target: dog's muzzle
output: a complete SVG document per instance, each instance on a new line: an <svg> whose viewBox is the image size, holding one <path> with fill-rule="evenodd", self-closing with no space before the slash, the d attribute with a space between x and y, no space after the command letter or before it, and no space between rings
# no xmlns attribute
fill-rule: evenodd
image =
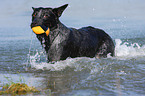
<svg viewBox="0 0 145 96"><path fill-rule="evenodd" d="M48 36L50 32L50 29L48 28L46 28L42 26L34 26L36 27L32 27L33 32L36 34L43 34L44 33Z"/></svg>

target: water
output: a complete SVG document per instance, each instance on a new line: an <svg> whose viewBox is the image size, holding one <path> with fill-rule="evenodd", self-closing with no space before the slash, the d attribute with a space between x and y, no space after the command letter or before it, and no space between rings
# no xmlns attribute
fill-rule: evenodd
<svg viewBox="0 0 145 96"><path fill-rule="evenodd" d="M41 0L14 0L11 2L8 0L3 0L0 5L1 12L0 19L0 86L8 82L5 76L11 78L14 82L18 82L21 76L24 78L24 82L30 86L34 86L42 91L36 95L40 95L47 96L51 94L53 96L145 96L145 38L145 16L144 11L145 5L145 1L141 0L110 0L112 1L104 0L92 0L90 3L90 0L72 0L67 1L63 0L60 1L48 0L39 1ZM107 58L98 59L94 58L81 57L75 58L68 58L63 61L54 62L50 63L46 63L46 57L40 44L35 35L30 28L31 19L32 7L44 6L45 7L49 6L54 7L62 5L68 3L69 7L65 11L60 19L66 26L78 28L89 25L100 28L104 30L113 38L115 45L115 57L110 57L109 53ZM31 94L25 94L29 96Z"/></svg>

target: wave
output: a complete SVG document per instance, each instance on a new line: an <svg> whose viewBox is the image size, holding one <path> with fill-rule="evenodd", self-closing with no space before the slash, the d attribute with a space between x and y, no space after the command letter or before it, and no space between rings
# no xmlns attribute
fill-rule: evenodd
<svg viewBox="0 0 145 96"><path fill-rule="evenodd" d="M145 56L145 45L141 46L137 43L130 44L127 42L121 43L123 42L119 39L115 39L115 44L116 42L115 49L115 57L122 57L127 58L132 57L130 58L140 56Z"/></svg>
<svg viewBox="0 0 145 96"><path fill-rule="evenodd" d="M41 56L38 56L38 52L37 54L36 52L37 56L36 55L34 56L30 56L30 60L29 62L31 63L29 63L32 69L33 68L34 68L38 70L42 70L57 71L61 71L68 67L74 69L74 71L80 71L84 69L85 68L91 69L89 68L92 66L89 66L91 62L92 63L97 59L93 58L81 57L73 58L67 58L66 60L53 62L48 63L44 61L45 62L38 62L38 59L37 58Z"/></svg>
<svg viewBox="0 0 145 96"><path fill-rule="evenodd" d="M74 71L80 71L84 69L87 69L92 71L92 72L96 71L101 70L102 67L100 67L101 62L102 64L102 59L91 58L85 57L69 58L66 59L66 60L54 62L47 63L46 57L44 52L42 51L40 51L42 52L36 51L35 55L29 55L29 64L26 64L32 67L30 68L35 68L37 70L44 70L57 71L61 71L67 68L68 67L74 69ZM115 39L116 46L115 47L115 57L110 57L108 53L108 57L107 59L111 58L112 59L121 59L123 58L125 60L129 58L129 59L131 58L145 56L145 46L141 46L137 43L129 44L128 42L124 42L124 43L119 39ZM101 69L96 70L96 68L100 68ZM109 61L105 62L105 63L109 63L107 62ZM103 60L106 59L105 57ZM111 65L111 60L110 63Z"/></svg>

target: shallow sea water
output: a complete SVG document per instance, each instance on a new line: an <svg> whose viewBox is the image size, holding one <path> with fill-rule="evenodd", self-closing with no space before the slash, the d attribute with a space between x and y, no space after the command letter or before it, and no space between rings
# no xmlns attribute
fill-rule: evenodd
<svg viewBox="0 0 145 96"><path fill-rule="evenodd" d="M135 1L127 0L110 0L112 1L104 0L92 0L90 3L90 0L81 1L75 0L63 1L57 0L42 0L44 1L36 0L14 0L11 2L8 0L3 0L0 5L1 10L0 21L0 86L0 90L2 89L1 85L8 83L8 80L4 77L8 77L15 82L18 82L21 76L24 78L24 82L29 85L37 88L42 92L33 94L26 94L26 96L32 95L53 96L145 96L145 30L145 16L144 11L145 5L145 1L141 0L133 0ZM115 57L110 57L108 53L108 58L101 58L101 59L82 57L72 58L68 58L65 60L51 63L47 63L45 53L39 42L30 28L32 10L31 7L36 7L40 6L45 7L57 7L62 5L68 3L69 7L65 10L60 20L64 24L69 27L80 28L84 26L93 26L105 30L112 38L115 44Z"/></svg>

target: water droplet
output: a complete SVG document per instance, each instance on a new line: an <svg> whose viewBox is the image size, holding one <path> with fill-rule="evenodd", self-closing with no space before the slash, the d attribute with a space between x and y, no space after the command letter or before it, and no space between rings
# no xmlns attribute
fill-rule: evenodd
<svg viewBox="0 0 145 96"><path fill-rule="evenodd" d="M44 44L41 45L44 47L46 47L46 45Z"/></svg>
<svg viewBox="0 0 145 96"><path fill-rule="evenodd" d="M43 37L42 43L44 44L45 43L45 39Z"/></svg>

